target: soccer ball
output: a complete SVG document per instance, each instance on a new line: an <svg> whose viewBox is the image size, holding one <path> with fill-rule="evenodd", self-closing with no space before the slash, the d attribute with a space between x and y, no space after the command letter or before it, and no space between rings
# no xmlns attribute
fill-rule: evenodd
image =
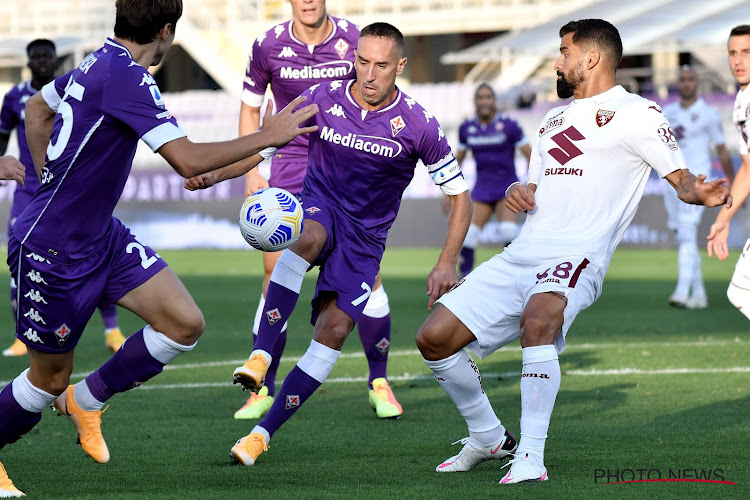
<svg viewBox="0 0 750 500"><path fill-rule="evenodd" d="M238 221L243 238L254 248L267 252L276 252L287 248L299 238L303 228L303 211L300 203L292 194L285 190L273 187L260 190L247 198L240 209Z"/></svg>

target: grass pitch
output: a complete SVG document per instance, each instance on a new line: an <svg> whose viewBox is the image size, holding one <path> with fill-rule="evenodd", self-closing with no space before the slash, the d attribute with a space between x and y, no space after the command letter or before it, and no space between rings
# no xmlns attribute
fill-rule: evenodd
<svg viewBox="0 0 750 500"><path fill-rule="evenodd" d="M414 336L426 315L425 279L439 252L432 249L388 249L382 268L393 320L389 379L405 412L401 421L378 421L367 402L367 365L355 330L329 380L277 434L254 467L232 466L227 453L236 440L249 432L255 422L234 420L231 415L244 401L245 394L231 384L231 372L251 350L250 324L257 304L262 276L261 255L256 252L185 251L160 253L183 280L205 314L208 329L194 351L177 359L165 372L141 388L116 396L103 417L103 431L113 457L107 465L96 464L76 445L74 425L50 411L28 436L0 451L0 456L16 485L32 498L394 498L473 498L503 496L517 498L750 498L750 342L748 321L729 304L724 293L737 255L725 262L703 260L710 305L706 311L673 310L665 304L676 280L676 252L620 250L615 255L599 302L579 315L568 335L568 350L561 356L562 384L553 416L545 456L551 481L536 485L497 485L506 470L488 462L465 474L435 474L435 466L461 449L450 444L467 435L464 421L432 377L415 349ZM519 375L521 368L520 346L516 342L480 362L485 390L503 423L518 436L520 412ZM309 300L315 281L311 272L289 326L290 333L277 385L307 348L311 335ZM104 347L101 320L96 314L78 346L74 381L98 367L109 355ZM26 358L0 358L0 380L9 381L28 365ZM735 484L685 482L606 483L659 477L721 480ZM126 334L143 327L141 320L122 310L119 321ZM0 321L6 326L3 347L12 341L10 307L0 308ZM492 252L481 251L477 261L487 260Z"/></svg>

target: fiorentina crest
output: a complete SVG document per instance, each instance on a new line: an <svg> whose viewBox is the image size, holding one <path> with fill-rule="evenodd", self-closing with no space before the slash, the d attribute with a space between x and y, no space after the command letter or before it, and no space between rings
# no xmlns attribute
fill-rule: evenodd
<svg viewBox="0 0 750 500"><path fill-rule="evenodd" d="M607 124L614 117L615 113L614 111L603 110L599 109L597 112L596 121L598 126L601 127Z"/></svg>
<svg viewBox="0 0 750 500"><path fill-rule="evenodd" d="M67 325L63 323L62 325L55 330L54 329L54 333L57 338L59 345L62 346L70 335L70 330Z"/></svg>
<svg viewBox="0 0 750 500"><path fill-rule="evenodd" d="M285 409L288 410L295 408L300 406L300 396L298 395L287 395Z"/></svg>
<svg viewBox="0 0 750 500"><path fill-rule="evenodd" d="M391 130L392 128L392 134L394 137L402 130L407 126L400 114L398 116L390 120Z"/></svg>
<svg viewBox="0 0 750 500"><path fill-rule="evenodd" d="M349 48L349 44L342 39L339 39L334 46L335 49L341 59L345 59L347 52Z"/></svg>
<svg viewBox="0 0 750 500"><path fill-rule="evenodd" d="M266 313L268 321L271 326L278 322L281 318L281 315L278 309L279 308L274 308Z"/></svg>

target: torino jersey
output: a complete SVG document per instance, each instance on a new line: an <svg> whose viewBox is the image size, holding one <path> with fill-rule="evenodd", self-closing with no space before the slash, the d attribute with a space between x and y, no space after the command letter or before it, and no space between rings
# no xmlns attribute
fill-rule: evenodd
<svg viewBox="0 0 750 500"><path fill-rule="evenodd" d="M333 82L313 86L302 95L308 96L308 103L317 103L320 111L310 121L310 125L318 125L319 131L310 135L308 170L304 180L303 201L305 192L330 199L359 227L377 240L384 239L398 212L402 195L412 178L419 159L436 175L450 170L453 177L461 175L459 168L438 170L440 166L456 163L439 123L432 115L400 90L392 103L377 111L364 111L351 96L351 88L355 80Z"/></svg>
<svg viewBox="0 0 750 500"><path fill-rule="evenodd" d="M354 54L359 36L359 28L346 20L329 16L332 26L331 34L319 45L307 45L297 39L293 33L293 20L276 26L256 39L250 52L243 89L242 99L245 104L254 107L261 107L266 87L270 84L277 110L280 110L314 84L336 80L355 78L354 63ZM308 135L304 134L294 139L281 150L282 155L307 158Z"/></svg>
<svg viewBox="0 0 750 500"><path fill-rule="evenodd" d="M164 105L157 85L146 69L135 62L126 48L109 38L103 47L85 57L77 68L46 85L41 92L47 104L56 111L51 139L47 152L47 162L42 172L42 184L13 228L14 235L23 244L46 254L59 255L61 259L79 259L85 257L98 247L111 225L113 210L118 201L128 176L139 138L146 142L154 152L165 143L186 136Z"/></svg>
<svg viewBox="0 0 750 500"><path fill-rule="evenodd" d="M471 149L476 162L477 171L478 175L491 176L499 172L509 172L515 175L514 157L516 148L524 145L528 142L521 128L517 122L504 114L498 113L488 125L482 125L476 117L463 122L459 130L459 150Z"/></svg>
<svg viewBox="0 0 750 500"><path fill-rule="evenodd" d="M575 100L567 106L553 109L545 117L537 134L538 140L532 152L529 170L529 183L537 184L535 199L537 207L528 216L519 235L501 255L508 261L523 263L533 263L567 256L584 256L604 272L614 250L635 214L652 167L663 177L674 171L685 168L685 161L669 123L657 104L617 87L590 98Z"/></svg>
<svg viewBox="0 0 750 500"><path fill-rule="evenodd" d="M750 148L750 86L748 86L738 92L735 102L733 113L733 122L740 135L739 151L741 155L747 155Z"/></svg>
<svg viewBox="0 0 750 500"><path fill-rule="evenodd" d="M25 130L25 109L26 101L32 96L37 93L37 89L32 88L30 80L19 84L10 90L5 96L0 114L0 133L10 134L15 127L17 137L19 152L19 161L26 167L26 171L24 185L16 189L22 191L31 194L39 187L39 181L34 167L32 158L27 144Z"/></svg>
<svg viewBox="0 0 750 500"><path fill-rule="evenodd" d="M710 146L724 144L724 138L721 118L717 110L706 104L703 99L699 98L689 108L683 108L678 101L665 105L663 111L668 119L675 136L686 160L688 167L693 174L697 175L702 174L709 177L711 170Z"/></svg>

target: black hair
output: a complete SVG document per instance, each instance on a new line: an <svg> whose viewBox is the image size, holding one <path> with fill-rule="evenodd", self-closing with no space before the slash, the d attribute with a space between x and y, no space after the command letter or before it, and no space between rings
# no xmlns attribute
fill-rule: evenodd
<svg viewBox="0 0 750 500"><path fill-rule="evenodd" d="M56 47L53 41L46 39L35 39L28 43L26 50L27 56L31 57L31 52L35 47L44 46L50 47L55 54L56 52Z"/></svg>
<svg viewBox="0 0 750 500"><path fill-rule="evenodd" d="M576 21L571 21L566 24L560 29L559 34L561 38L569 33L573 33L573 43L579 46L586 45L590 45L610 54L612 65L615 69L620 64L623 53L623 47L619 32L616 27L607 21L600 19L584 19Z"/></svg>

